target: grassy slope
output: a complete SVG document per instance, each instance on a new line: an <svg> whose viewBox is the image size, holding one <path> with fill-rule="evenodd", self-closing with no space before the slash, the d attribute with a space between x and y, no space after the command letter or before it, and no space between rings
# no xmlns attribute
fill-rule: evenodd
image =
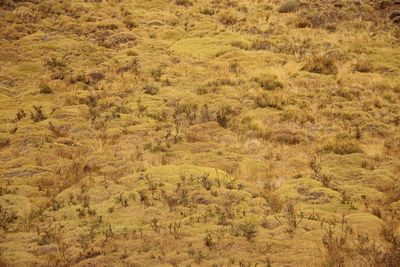
<svg viewBox="0 0 400 267"><path fill-rule="evenodd" d="M400 52L398 27L387 20L387 13L396 7L375 2L343 1L341 6L323 1L310 1L294 13L277 13L278 1L169 1L165 0L129 1L6 1L1 2L0 63L0 202L2 213L0 235L0 266L196 266L313 266L360 265L395 266L400 262L398 213L400 209L399 175L400 134Z"/></svg>

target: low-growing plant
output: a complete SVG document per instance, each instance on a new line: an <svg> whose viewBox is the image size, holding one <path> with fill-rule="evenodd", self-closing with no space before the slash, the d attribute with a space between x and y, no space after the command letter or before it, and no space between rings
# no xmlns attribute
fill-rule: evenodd
<svg viewBox="0 0 400 267"><path fill-rule="evenodd" d="M257 234L257 226L256 224L252 222L247 221L239 226L242 232L242 235L248 240L246 241L252 242L256 236Z"/></svg>
<svg viewBox="0 0 400 267"><path fill-rule="evenodd" d="M11 229L11 228L18 218L17 212L10 208L5 207L0 204L0 228L4 231L6 232Z"/></svg>
<svg viewBox="0 0 400 267"><path fill-rule="evenodd" d="M254 82L255 80L260 86L262 88L266 90L271 90L282 89L283 87L283 83L279 81L275 75L265 74L265 75L258 77L254 78Z"/></svg>
<svg viewBox="0 0 400 267"><path fill-rule="evenodd" d="M271 107L269 108L274 108L279 110L283 110L284 107L289 104L289 100L288 97L280 92L263 92L255 97L254 102L257 107L264 108Z"/></svg>
<svg viewBox="0 0 400 267"><path fill-rule="evenodd" d="M314 73L328 75L333 75L337 74L338 70L338 69L333 58L325 55L318 55L308 58L305 64L301 69L312 73Z"/></svg>
<svg viewBox="0 0 400 267"><path fill-rule="evenodd" d="M31 120L35 122L39 122L44 120L47 119L47 118L42 109L42 106L35 106L35 105L33 106L34 110L33 112L30 112L30 116Z"/></svg>
<svg viewBox="0 0 400 267"><path fill-rule="evenodd" d="M293 201L289 201L286 205L285 210L285 217L287 221L288 225L287 232L291 234L294 233L295 230L301 222L304 216L302 211L299 215L297 212L295 204Z"/></svg>
<svg viewBox="0 0 400 267"><path fill-rule="evenodd" d="M159 88L157 86L153 85L145 85L143 88L145 94L153 95L157 95L158 91L159 93Z"/></svg>
<svg viewBox="0 0 400 267"><path fill-rule="evenodd" d="M239 22L237 16L231 13L227 12L223 13L219 16L219 21L223 24L227 26L232 26Z"/></svg>
<svg viewBox="0 0 400 267"><path fill-rule="evenodd" d="M280 13L289 13L297 11L300 6L299 2L296 0L286 0L278 7L277 11Z"/></svg>
<svg viewBox="0 0 400 267"><path fill-rule="evenodd" d="M53 93L53 89L47 84L46 83L42 83L39 85L40 93L45 94L51 94Z"/></svg>
<svg viewBox="0 0 400 267"><path fill-rule="evenodd" d="M0 149L4 148L10 145L10 138L2 137L0 137Z"/></svg>
<svg viewBox="0 0 400 267"><path fill-rule="evenodd" d="M26 117L26 113L23 109L19 109L16 115L16 121L20 121L22 119Z"/></svg>
<svg viewBox="0 0 400 267"><path fill-rule="evenodd" d="M215 14L216 13L215 9L209 7L205 7L201 9L200 12L201 14L211 16Z"/></svg>
<svg viewBox="0 0 400 267"><path fill-rule="evenodd" d="M189 7L193 5L193 2L190 0L175 0L175 4L179 6Z"/></svg>
<svg viewBox="0 0 400 267"><path fill-rule="evenodd" d="M322 147L322 151L327 152L332 152L336 154L343 155L355 153L363 153L363 151L360 145L357 141L358 140L344 139L338 138L334 140L330 142L329 142Z"/></svg>

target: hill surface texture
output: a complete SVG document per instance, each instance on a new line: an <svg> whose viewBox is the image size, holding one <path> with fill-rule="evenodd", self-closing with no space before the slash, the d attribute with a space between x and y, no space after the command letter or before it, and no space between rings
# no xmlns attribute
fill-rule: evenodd
<svg viewBox="0 0 400 267"><path fill-rule="evenodd" d="M400 0L336 0L304 1L252 0L0 0L0 266L340 266L400 266Z"/></svg>

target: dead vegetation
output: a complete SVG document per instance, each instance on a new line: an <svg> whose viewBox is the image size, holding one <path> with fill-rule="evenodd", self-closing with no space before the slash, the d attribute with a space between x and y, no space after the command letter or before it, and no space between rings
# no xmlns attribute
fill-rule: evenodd
<svg viewBox="0 0 400 267"><path fill-rule="evenodd" d="M399 18L397 1L208 1L204 0L138 1L0 1L0 121L0 266L325 266L400 266L399 222L400 200L399 184L400 122Z"/></svg>

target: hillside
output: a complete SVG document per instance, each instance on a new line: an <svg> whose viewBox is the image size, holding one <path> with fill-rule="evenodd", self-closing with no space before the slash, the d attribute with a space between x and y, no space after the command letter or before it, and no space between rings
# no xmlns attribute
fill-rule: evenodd
<svg viewBox="0 0 400 267"><path fill-rule="evenodd" d="M264 0L0 0L0 266L324 266L400 266L400 0L368 0Z"/></svg>

